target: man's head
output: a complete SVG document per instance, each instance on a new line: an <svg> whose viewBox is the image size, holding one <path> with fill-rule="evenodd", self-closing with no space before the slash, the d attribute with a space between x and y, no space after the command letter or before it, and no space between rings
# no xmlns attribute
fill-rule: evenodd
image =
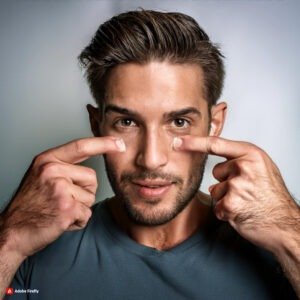
<svg viewBox="0 0 300 300"><path fill-rule="evenodd" d="M186 134L204 136L210 134L219 135L223 126L226 104L216 104L222 90L224 74L221 52L210 41L206 34L191 17L178 13L164 13L149 11L132 11L115 17L100 26L89 46L85 48L79 57L80 61L86 68L87 79L92 93L99 107L99 111L89 105L91 125L94 135L109 135L121 137L125 142L127 149L123 154L105 155L106 168L112 187L118 198L123 204L131 219L138 223L149 225L163 224L171 220L187 206L199 188L205 167L206 155L173 151L172 145L174 137Z"/></svg>
<svg viewBox="0 0 300 300"><path fill-rule="evenodd" d="M133 62L141 64L146 64L152 61L167 61L171 63L194 63L200 66L203 72L203 80L200 84L206 99L210 107L215 104L221 93L223 84L224 74L224 69L222 59L222 55L216 46L209 39L206 33L202 30L194 19L182 13L166 13L154 11L141 11L132 11L115 16L100 26L97 31L91 42L82 52L79 57L81 64L88 69L86 71L88 81L92 94L100 107L105 99L106 80L109 75L110 71L116 66L124 63Z"/></svg>

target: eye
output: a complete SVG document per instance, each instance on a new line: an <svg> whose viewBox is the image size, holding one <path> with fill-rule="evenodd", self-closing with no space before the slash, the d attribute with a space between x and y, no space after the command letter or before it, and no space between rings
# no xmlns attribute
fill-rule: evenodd
<svg viewBox="0 0 300 300"><path fill-rule="evenodd" d="M119 120L115 122L115 126L122 127L132 127L136 126L136 124L132 119L128 118L122 118L124 119L119 119Z"/></svg>
<svg viewBox="0 0 300 300"><path fill-rule="evenodd" d="M185 128L189 127L190 123L188 120L181 118L176 118L178 119L174 119L172 122L176 128Z"/></svg>

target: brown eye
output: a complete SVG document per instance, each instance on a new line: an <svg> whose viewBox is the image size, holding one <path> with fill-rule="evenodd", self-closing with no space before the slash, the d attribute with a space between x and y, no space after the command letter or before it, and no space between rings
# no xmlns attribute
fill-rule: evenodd
<svg viewBox="0 0 300 300"><path fill-rule="evenodd" d="M118 126L125 127L131 127L136 126L136 124L133 120L128 118L123 118L125 119L121 119L116 122L117 127Z"/></svg>
<svg viewBox="0 0 300 300"><path fill-rule="evenodd" d="M186 119L178 118L176 119L174 119L172 123L173 123L175 127L180 128L185 128L189 127L190 123Z"/></svg>

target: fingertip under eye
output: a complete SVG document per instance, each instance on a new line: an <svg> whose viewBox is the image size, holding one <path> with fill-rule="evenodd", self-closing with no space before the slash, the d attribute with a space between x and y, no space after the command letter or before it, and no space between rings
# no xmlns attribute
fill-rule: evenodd
<svg viewBox="0 0 300 300"><path fill-rule="evenodd" d="M124 152L126 151L126 147L125 143L123 139L117 139L115 142L117 146L120 151L120 152Z"/></svg>
<svg viewBox="0 0 300 300"><path fill-rule="evenodd" d="M174 137L172 144L172 148L175 150L181 149L180 148L183 143L183 140L182 139L178 137Z"/></svg>

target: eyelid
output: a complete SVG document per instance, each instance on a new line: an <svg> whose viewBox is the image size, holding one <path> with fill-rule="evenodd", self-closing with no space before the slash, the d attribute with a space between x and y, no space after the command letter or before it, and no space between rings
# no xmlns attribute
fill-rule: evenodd
<svg viewBox="0 0 300 300"><path fill-rule="evenodd" d="M119 124L119 126L124 128L133 127L137 126L137 121L135 120L131 117L127 117L123 116L125 117L121 117L115 120L113 123L114 126L118 126ZM119 123L124 120L129 120L131 121L136 125L132 126L124 126L120 124L117 123Z"/></svg>
<svg viewBox="0 0 300 300"><path fill-rule="evenodd" d="M139 124L139 122L134 118L130 116L121 116L119 117L114 119L112 123L113 126L115 127L124 128L128 128L137 127ZM186 129L190 127L192 125L193 121L186 117L183 117L177 116L169 119L168 122L173 127L177 129ZM184 126L181 127L171 123L175 122L173 121L179 120L179 119L184 121L185 122ZM124 120L129 120L134 123L134 124L126 126L127 125L123 125L119 122L121 122Z"/></svg>
<svg viewBox="0 0 300 300"><path fill-rule="evenodd" d="M182 117L176 117L172 119L171 118L171 123L178 119L183 120L187 123L189 124L187 126L183 126L181 127L175 126L176 128L181 129L185 129L191 126L192 122L192 121L186 118Z"/></svg>
<svg viewBox="0 0 300 300"><path fill-rule="evenodd" d="M189 123L193 122L188 118L186 117L175 117L170 120L171 122L175 120L179 120L177 119L183 120Z"/></svg>

